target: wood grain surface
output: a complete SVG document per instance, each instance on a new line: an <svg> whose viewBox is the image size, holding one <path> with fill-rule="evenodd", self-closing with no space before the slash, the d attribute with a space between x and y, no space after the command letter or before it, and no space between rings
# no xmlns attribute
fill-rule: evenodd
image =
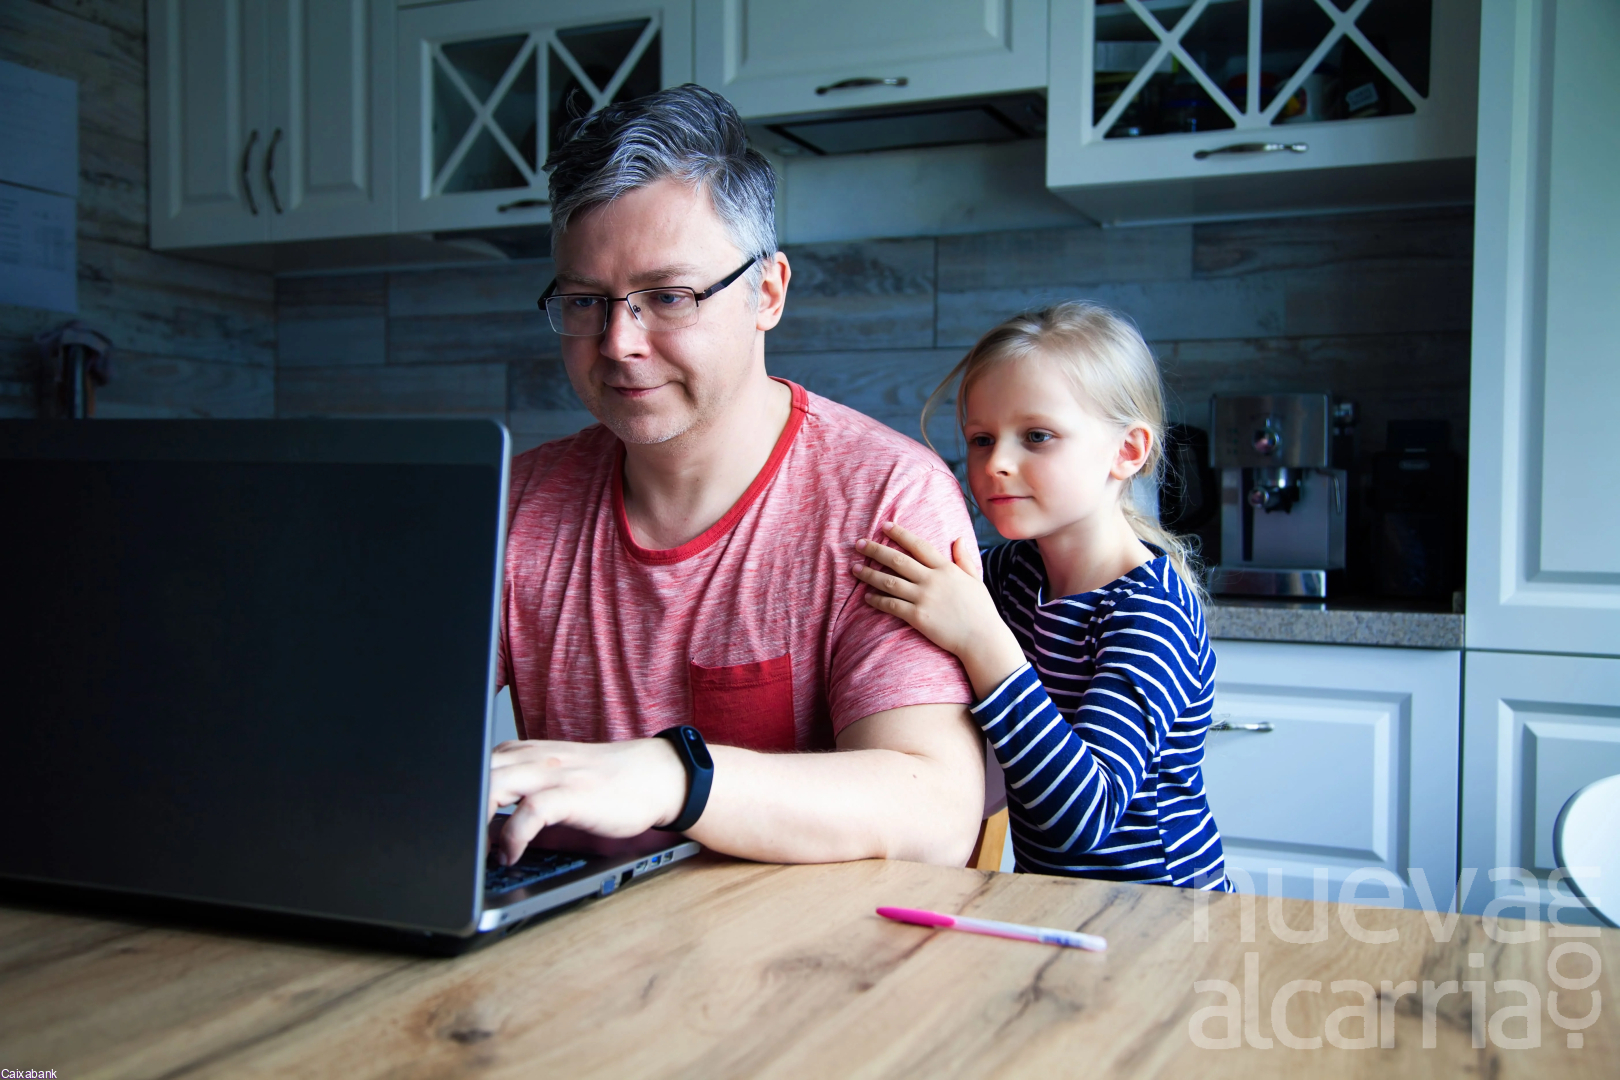
<svg viewBox="0 0 1620 1080"><path fill-rule="evenodd" d="M9 1068L56 1068L60 1077L426 1077L459 1076L883 1077L888 1076L1613 1076L1620 1053L1620 930L1586 938L1548 938L1545 925L1504 921L1489 930L1535 938L1515 945L1492 940L1480 918L1462 916L1443 943L1417 912L1217 895L1199 919L1197 896L1186 890L872 862L792 868L703 858L470 955L450 961L0 907L0 1054ZM872 912L886 902L1105 934L1111 949L1095 954L887 923ZM1360 1050L1335 1047L1366 1034L1352 980L1377 989L1407 980L1485 982L1480 1045L1475 1047L1467 988L1433 1007L1433 1047L1425 1048L1422 994L1404 996L1386 1011L1384 1037L1394 1045ZM1206 979L1231 984L1255 1045L1213 1050L1195 1045L1188 1025L1200 1020L1206 1041L1227 1035L1225 1020L1198 1015L1228 998ZM1590 989L1560 990L1547 975L1548 954L1573 943L1598 957L1599 974ZM1548 1015L1549 990L1565 1023L1598 1012L1575 1047ZM1563 982L1580 981L1594 965L1585 955L1559 959ZM1351 911L1366 933L1395 931L1391 942L1353 940L1342 913ZM1537 999L1536 1024L1509 1014L1527 985ZM1317 1050L1284 1047L1278 1020L1297 1038L1333 1037ZM1294 945L1277 936L1321 924L1322 941ZM1274 1010L1280 989L1297 979L1319 983L1287 998Z"/></svg>

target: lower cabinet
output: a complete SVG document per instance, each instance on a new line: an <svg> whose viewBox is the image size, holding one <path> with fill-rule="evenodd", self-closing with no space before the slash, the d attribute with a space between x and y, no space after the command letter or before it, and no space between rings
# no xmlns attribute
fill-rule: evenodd
<svg viewBox="0 0 1620 1080"><path fill-rule="evenodd" d="M1553 827L1566 800L1589 782L1620 773L1620 659L1478 651L1467 652L1461 839L1463 875L1474 872L1473 884L1461 907L1466 912L1499 914L1507 918L1547 918L1550 903L1572 899L1567 886L1554 881ZM1577 906L1560 907L1557 918L1572 923L1592 923L1591 917ZM1598 882L1598 893L1620 888L1620 882Z"/></svg>
<svg viewBox="0 0 1620 1080"><path fill-rule="evenodd" d="M1450 907L1456 883L1461 653L1452 651L1218 641L1215 719L1206 741L1205 782L1230 869L1240 891L1378 905Z"/></svg>

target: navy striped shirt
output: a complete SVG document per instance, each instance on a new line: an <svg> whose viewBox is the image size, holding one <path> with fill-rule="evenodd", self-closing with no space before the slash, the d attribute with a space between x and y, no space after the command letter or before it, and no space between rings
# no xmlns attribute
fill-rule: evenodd
<svg viewBox="0 0 1620 1080"><path fill-rule="evenodd" d="M1229 891L1220 836L1207 801L1201 769L1205 733L1211 718L1216 663L1199 601L1162 554L1097 591L1048 600L1049 582L1036 543L1022 539L984 551L985 581L1028 661L971 711L1004 768L1017 870Z"/></svg>

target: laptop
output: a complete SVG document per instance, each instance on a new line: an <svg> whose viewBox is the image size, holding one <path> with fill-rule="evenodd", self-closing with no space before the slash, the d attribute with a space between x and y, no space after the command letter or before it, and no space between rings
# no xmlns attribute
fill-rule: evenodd
<svg viewBox="0 0 1620 1080"><path fill-rule="evenodd" d="M8 891L174 903L186 911L286 917L300 924L374 929L390 940L453 953L503 936L558 908L617 888L697 853L699 846L667 832L612 842L552 829L512 868L487 864L487 807L510 442L505 427L490 421L194 421L0 421L0 753L6 785L0 876Z"/></svg>

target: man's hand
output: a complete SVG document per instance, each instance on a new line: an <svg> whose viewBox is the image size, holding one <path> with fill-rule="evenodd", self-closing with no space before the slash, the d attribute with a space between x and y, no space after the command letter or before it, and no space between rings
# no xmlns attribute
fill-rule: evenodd
<svg viewBox="0 0 1620 1080"><path fill-rule="evenodd" d="M489 814L492 820L499 806L517 804L494 846L493 855L507 866L517 862L527 845L546 826L564 824L604 837L630 837L675 820L685 802L687 775L673 747L664 739L650 738L613 743L579 743L555 741L508 741L494 748L491 765Z"/></svg>
<svg viewBox="0 0 1620 1080"><path fill-rule="evenodd" d="M900 546L899 550L862 539L855 542L858 553L886 568L889 573L860 562L852 564L852 575L870 587L864 602L875 608L902 619L942 648L959 657L980 699L987 696L1026 662L1021 648L998 614L990 594L971 566L971 538L958 538L952 545L953 558L946 559L928 541L890 520L882 527L885 533Z"/></svg>

